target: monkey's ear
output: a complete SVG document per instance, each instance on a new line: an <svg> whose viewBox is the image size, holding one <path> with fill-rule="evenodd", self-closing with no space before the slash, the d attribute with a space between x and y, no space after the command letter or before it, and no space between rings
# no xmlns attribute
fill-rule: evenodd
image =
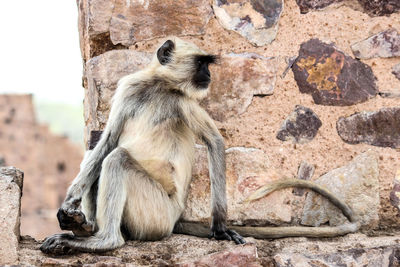
<svg viewBox="0 0 400 267"><path fill-rule="evenodd" d="M166 65L169 61L170 63L172 53L175 47L175 45L172 40L168 40L158 49L157 53L157 57L161 65Z"/></svg>

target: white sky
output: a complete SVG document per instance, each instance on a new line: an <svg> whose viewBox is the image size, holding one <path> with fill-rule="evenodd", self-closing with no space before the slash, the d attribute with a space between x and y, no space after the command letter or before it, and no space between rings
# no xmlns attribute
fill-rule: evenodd
<svg viewBox="0 0 400 267"><path fill-rule="evenodd" d="M82 70L82 63L79 45L78 22L76 0L13 0L11 1L3 1L0 5L1 14L0 19L1 38L0 43L0 93L33 93L35 99L76 104L82 104L84 91L81 84Z"/></svg>

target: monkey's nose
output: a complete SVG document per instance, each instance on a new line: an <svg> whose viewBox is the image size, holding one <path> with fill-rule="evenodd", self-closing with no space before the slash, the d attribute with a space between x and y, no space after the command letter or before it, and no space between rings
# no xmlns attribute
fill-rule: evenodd
<svg viewBox="0 0 400 267"><path fill-rule="evenodd" d="M210 72L208 68L206 68L205 71L206 76L210 78Z"/></svg>

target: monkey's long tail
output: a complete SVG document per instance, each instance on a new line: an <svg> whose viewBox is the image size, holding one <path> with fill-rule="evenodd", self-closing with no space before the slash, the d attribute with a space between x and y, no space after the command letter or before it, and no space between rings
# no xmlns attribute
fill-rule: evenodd
<svg viewBox="0 0 400 267"><path fill-rule="evenodd" d="M262 198L262 197L266 196L275 191L291 187L312 189L312 190L328 199L331 203L338 207L350 222L355 222L357 221L351 208L343 201L339 199L327 189L322 186L317 184L314 182L305 180L297 179L286 179L284 180L278 180L261 187L251 194L248 198L243 201L245 203Z"/></svg>
<svg viewBox="0 0 400 267"><path fill-rule="evenodd" d="M251 236L252 237L261 239L289 237L333 237L355 232L360 228L360 224L357 220L352 210L346 203L339 199L328 190L322 186L310 181L295 179L285 179L276 181L261 187L248 197L244 202L245 203L261 198L277 190L293 187L310 189L320 194L325 197L336 206L340 209L350 222L339 226L331 227L307 227L299 226L277 227L258 227L236 226L230 226L229 228L234 230L243 236L247 237ZM185 222L181 222L176 225L173 233L186 234L202 237L206 237L209 235L210 231L209 227L199 223Z"/></svg>
<svg viewBox="0 0 400 267"><path fill-rule="evenodd" d="M334 227L305 227L299 226L277 227L267 227L235 226L230 226L227 228L234 230L244 237L253 237L259 239L268 239L290 237L334 237L356 232L359 228L359 223L349 223ZM209 226L200 223L190 222L179 222L174 229L174 234L183 234L206 238L210 236L210 230Z"/></svg>

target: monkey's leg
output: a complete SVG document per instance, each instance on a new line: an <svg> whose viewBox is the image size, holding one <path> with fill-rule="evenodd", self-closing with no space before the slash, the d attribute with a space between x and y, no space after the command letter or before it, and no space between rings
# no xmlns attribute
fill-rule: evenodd
<svg viewBox="0 0 400 267"><path fill-rule="evenodd" d="M67 253L78 251L96 252L110 250L118 247L124 244L124 240L121 233L120 227L127 196L127 181L136 175L132 159L124 148L116 148L103 160L102 170L100 175L98 191L96 221L98 230L94 236L86 237L72 237L64 234L60 235L55 235L46 239L42 245L41 250L46 253L58 254Z"/></svg>
<svg viewBox="0 0 400 267"><path fill-rule="evenodd" d="M128 187L130 191L125 208L124 213L123 227L129 239L142 240L158 240L170 235L176 222L182 213L184 205L182 199L179 188L176 192L171 194L164 186L156 180L146 171L137 162L135 163L137 171L134 178L128 181ZM170 174L166 172L165 175L169 176Z"/></svg>

